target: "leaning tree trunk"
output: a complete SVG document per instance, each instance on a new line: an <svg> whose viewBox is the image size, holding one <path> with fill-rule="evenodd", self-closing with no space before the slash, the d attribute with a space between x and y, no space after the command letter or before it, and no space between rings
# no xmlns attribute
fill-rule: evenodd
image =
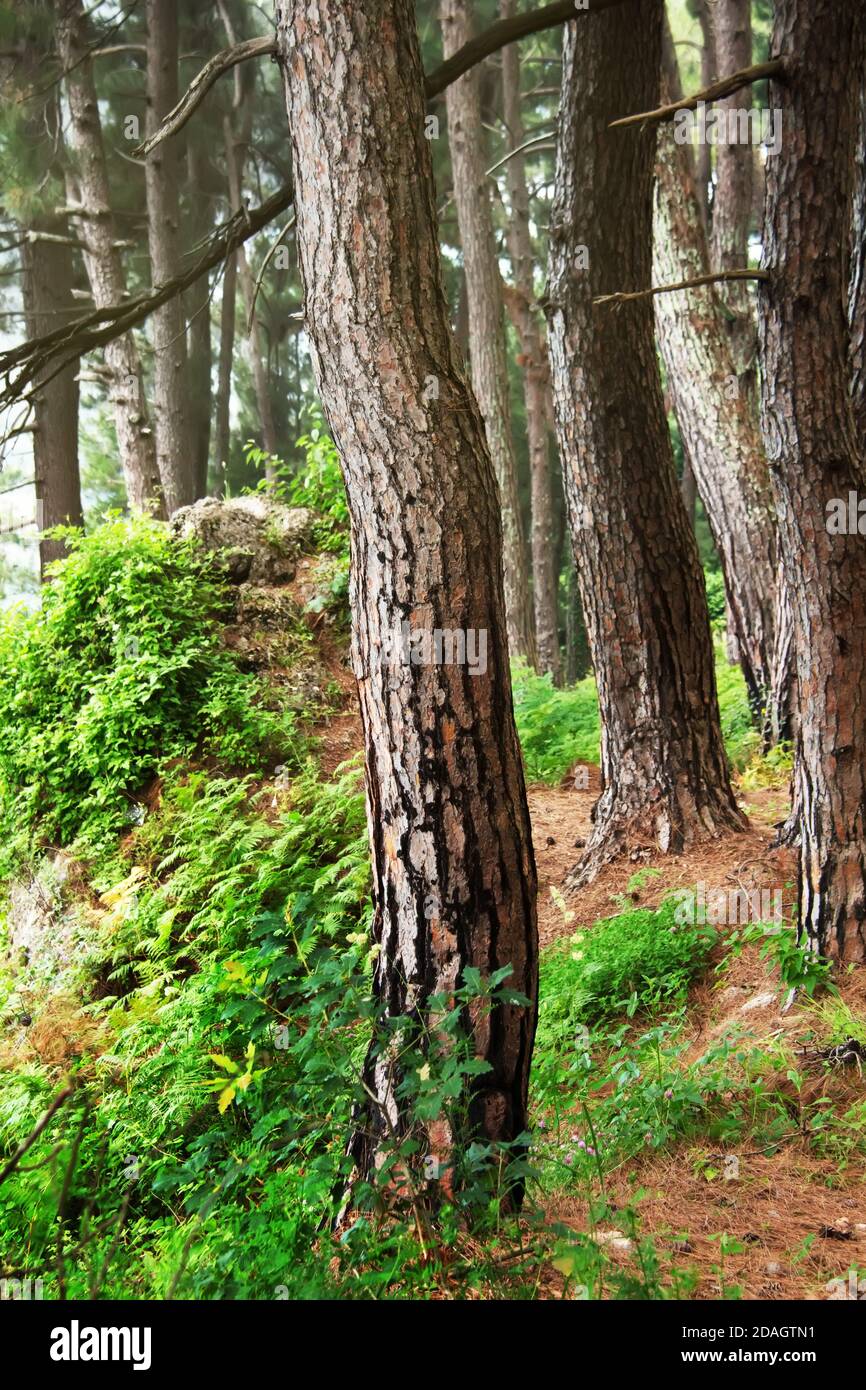
<svg viewBox="0 0 866 1390"><path fill-rule="evenodd" d="M120 304L127 290L111 208L98 105L82 0L57 0L57 47L62 66L69 115L64 138L75 159L74 185L78 191L77 217L84 249L84 261L96 309ZM161 488L143 388L140 358L131 332L106 344L103 354L109 374L109 395L113 407L118 446L130 507L141 511L152 504L161 509Z"/></svg>
<svg viewBox="0 0 866 1390"><path fill-rule="evenodd" d="M155 443L157 464L168 516L196 499L196 483L193 456L185 321L182 296L177 295L155 310L151 318L152 334ZM180 271L178 169L178 141L171 139L162 141L147 156L145 172L149 253L153 286L157 287L175 278ZM178 101L178 12L175 0L147 0L147 134L154 134Z"/></svg>
<svg viewBox="0 0 866 1390"><path fill-rule="evenodd" d="M487 974L510 964L512 985L534 1001L530 1008L504 1004L493 1016L466 1018L477 1054L490 1068L471 1083L470 1126L491 1140L512 1140L526 1127L528 1078L537 991L536 878L520 753L512 710L501 559L501 525L496 481L482 423L452 337L440 270L430 151L424 132L423 79L411 0L319 0L315 10L296 0L283 5L277 27L293 150L300 260L317 383L342 464L351 515L353 646L364 730L369 827L374 877L375 992L386 1016L406 1018L410 1032L423 1033L432 994L452 995L468 965ZM398 1091L401 1064L373 1044L363 1071L369 1100L351 1147L361 1173L370 1174L393 1132L403 1136L412 1125ZM387 648L404 624L415 645L437 628L486 634L487 660L475 664L407 664ZM464 1137L428 1124L420 1149L442 1158Z"/></svg>
<svg viewBox="0 0 866 1390"><path fill-rule="evenodd" d="M534 611L538 671L550 674L556 686L562 681L562 663L559 639L557 550L554 544L553 495L549 446L547 398L550 387L549 361L535 303L533 276L534 260L530 227L530 208L524 156L516 155L505 165L510 204L508 237L514 283L511 296L512 316L521 348L531 486L531 545ZM525 138L521 109L519 46L511 44L502 51L502 95L504 120L510 150L519 149ZM501 0L501 17L506 18L515 13L515 0Z"/></svg>
<svg viewBox="0 0 866 1390"><path fill-rule="evenodd" d="M786 56L786 80L770 83L770 106L782 108L782 147L768 159L763 261L771 279L758 293L763 434L779 512L780 544L792 605L797 662L799 722L795 771L802 820L798 895L800 925L813 947L841 961L864 961L866 952L866 549L860 534L836 534L829 525L828 503L866 489L866 458L856 438L849 391L847 297L850 265L849 242L858 130L858 86L864 63L864 16L857 0L776 0L772 54Z"/></svg>
<svg viewBox="0 0 866 1390"><path fill-rule="evenodd" d="M484 142L478 69L474 69L447 88L446 103L454 195L466 274L471 374L474 391L480 407L500 489L504 546L505 590L510 652L535 661L535 648L511 418L504 319L488 180L485 169ZM469 0L439 0L445 59L470 40Z"/></svg>
<svg viewBox="0 0 866 1390"><path fill-rule="evenodd" d="M548 299L555 403L573 543L600 702L603 786L585 856L572 882L585 881L615 854L653 846L670 853L745 823L733 796L721 733L705 593L696 544L678 486L665 415L655 348L652 302L646 298L614 307L593 304L593 295L650 286L654 131L607 128L614 118L658 105L662 14L656 0L640 0L568 25L565 36ZM588 247L589 269L576 252Z"/></svg>
<svg viewBox="0 0 866 1390"><path fill-rule="evenodd" d="M78 451L78 410L79 406L78 363L76 359L57 374L50 367L37 384L34 402L33 454L38 524L43 531L59 525L83 526ZM63 235L63 225L53 220L34 224L26 231L22 251L22 288L26 333L31 338L62 326L77 314L70 292L74 279L72 251L67 241L44 239ZM47 565L66 554L64 542L42 537L39 542L40 574L44 581Z"/></svg>
<svg viewBox="0 0 866 1390"><path fill-rule="evenodd" d="M716 181L712 207L711 262L714 270L746 269L748 265L748 242L753 200L755 151L749 142L726 143L716 145ZM752 61L751 0L716 0L711 9L716 63L720 77L749 67ZM733 281L719 286L718 292L729 313L726 326L735 365L744 393L754 399L754 369L757 346L754 310L747 282ZM747 87L716 103L727 124L729 111L748 110L753 102L752 87Z"/></svg>
<svg viewBox="0 0 866 1390"><path fill-rule="evenodd" d="M730 622L756 723L765 729L768 743L773 729L783 734L787 726L787 701L781 712L769 706L773 689L784 691L784 681L774 682L776 582L776 523L769 476L757 419L753 416L750 398L741 389L726 328L726 316L713 285L662 295L655 297L656 321L668 385L685 451L693 470L723 570ZM660 126L657 149L653 257L655 283L674 283L706 274L710 268L693 175L691 150L675 141L671 124ZM666 42L662 101L675 101L681 97L672 44Z"/></svg>

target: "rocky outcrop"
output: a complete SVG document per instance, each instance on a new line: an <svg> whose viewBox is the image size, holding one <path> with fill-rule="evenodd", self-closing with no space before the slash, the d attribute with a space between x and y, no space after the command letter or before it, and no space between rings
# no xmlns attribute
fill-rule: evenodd
<svg viewBox="0 0 866 1390"><path fill-rule="evenodd" d="M204 498L175 512L170 524L175 534L184 538L192 536L217 557L219 566L230 583L237 584L248 582L261 585L277 585L290 582L294 576L299 556L313 547L316 514L307 508L290 508L260 493L223 500Z"/></svg>

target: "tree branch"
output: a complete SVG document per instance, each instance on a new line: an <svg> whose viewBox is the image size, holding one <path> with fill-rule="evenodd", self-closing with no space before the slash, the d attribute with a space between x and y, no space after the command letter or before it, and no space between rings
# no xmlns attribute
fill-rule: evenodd
<svg viewBox="0 0 866 1390"><path fill-rule="evenodd" d="M244 41L218 53L211 58L194 78L176 106L170 111L157 131L133 150L134 157L146 157L163 140L176 133L185 125L211 88L222 75L242 63L255 58L276 54L276 44L272 35Z"/></svg>
<svg viewBox="0 0 866 1390"><path fill-rule="evenodd" d="M734 269L707 274L687 280L635 292L620 292L595 297L593 301L594 305L602 305L635 301L670 292L694 288L722 281L741 280L769 281L769 272L758 270Z"/></svg>
<svg viewBox="0 0 866 1390"><path fill-rule="evenodd" d="M454 81L474 66L510 43L578 18L581 14L603 11L625 2L622 0L588 0L588 9L576 9L574 0L557 0L552 4L498 21L468 42L425 78L425 89L428 100L438 96ZM224 73L251 59L277 55L276 41L270 36L264 36L234 45L218 53L205 64L159 129L132 152L137 157L145 156L166 138L176 133L185 125L211 88Z"/></svg>
<svg viewBox="0 0 866 1390"><path fill-rule="evenodd" d="M254 210L242 209L216 230L204 254L188 269L159 287L148 290L126 303L93 310L62 327L34 338L0 354L0 373L6 377L6 385L0 393L0 409L29 394L23 388L36 389L35 382L41 387L77 358L131 330L167 301L183 292L293 203L293 188L287 184ZM40 375L57 357L61 359L48 378Z"/></svg>
<svg viewBox="0 0 866 1390"><path fill-rule="evenodd" d="M694 110L699 103L720 100L763 78L772 77L780 78L784 75L785 69L784 59L778 58L765 63L754 65L717 81L701 91L654 110L621 118L610 124L610 129L644 123L660 123L672 119L679 110Z"/></svg>

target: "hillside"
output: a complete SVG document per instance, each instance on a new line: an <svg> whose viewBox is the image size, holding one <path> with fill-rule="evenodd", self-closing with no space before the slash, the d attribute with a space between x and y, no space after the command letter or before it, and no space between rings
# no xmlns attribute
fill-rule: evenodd
<svg viewBox="0 0 866 1390"><path fill-rule="evenodd" d="M597 716L589 683L562 692L518 671L517 706L528 771L544 770L528 791L540 881L541 1013L533 1067L532 1133L507 1155L477 1143L432 1235L408 1192L361 1192L355 1221L339 1241L328 1230L347 1172L345 1148L372 1016L369 875L356 696L348 663L345 532L317 513L250 498L197 504L173 523L111 521L75 545L46 592L41 615L11 615L0 637L0 779L4 861L0 1145L8 1157L33 1138L0 1190L0 1277L43 1279L45 1297L123 1298L446 1297L828 1297L866 1263L866 1213L861 1172L866 1149L866 1002L861 982L845 973L829 990L826 966L798 951L790 927L680 922L671 891L702 885L783 892L789 921L793 869L789 851L772 849L773 826L786 814L784 775L734 740L736 696L728 701L729 750L741 761L740 790L752 827L696 854L666 859L646 848L575 895L565 888L597 794ZM459 1037L414 1070L414 1105L429 1119L450 1114L457 1078L472 1071ZM503 1166L527 1185L523 1213L486 1224L483 1211Z"/></svg>

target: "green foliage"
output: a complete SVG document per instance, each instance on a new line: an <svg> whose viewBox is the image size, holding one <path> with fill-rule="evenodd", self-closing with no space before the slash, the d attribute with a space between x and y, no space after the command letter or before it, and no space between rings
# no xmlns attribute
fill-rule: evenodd
<svg viewBox="0 0 866 1390"><path fill-rule="evenodd" d="M672 896L655 909L631 909L596 923L589 931L580 931L550 947L544 960L545 988L539 1026L541 1038L549 1028L570 1032L621 1014L631 1016L682 1002L688 983L703 969L718 936L712 926L679 926L675 920L676 905ZM556 893L567 921L572 916Z"/></svg>
<svg viewBox="0 0 866 1390"><path fill-rule="evenodd" d="M539 676L522 663L513 663L513 688L516 718L528 780L557 784L578 763L597 763L599 758L600 725L595 681L590 676L565 689L555 689L549 676ZM760 739L754 728L744 680L740 668L728 665L721 643L716 643L716 678L719 694L722 731L728 756L735 767L742 768L753 758Z"/></svg>
<svg viewBox="0 0 866 1390"><path fill-rule="evenodd" d="M513 670L513 688L517 726L522 746L527 778L531 781L559 782L576 762L598 762L600 731L595 681L591 676L565 689L554 689L550 676L538 676L527 666L515 662Z"/></svg>
<svg viewBox="0 0 866 1390"><path fill-rule="evenodd" d="M724 579L720 570L718 571L705 571L705 580L707 603L711 626L715 633L724 630L726 613L726 599Z"/></svg>
<svg viewBox="0 0 866 1390"><path fill-rule="evenodd" d="M66 532L71 555L57 566L39 612L11 611L0 623L0 825L6 838L32 829L38 817L43 834L67 843L79 831L105 836L121 826L133 795L144 788L165 760L198 752L253 766L265 740L287 734L285 722L262 707L258 682L241 672L221 641L218 617L226 610L223 591L192 542L175 541L161 523L139 520L110 520L91 535Z"/></svg>

